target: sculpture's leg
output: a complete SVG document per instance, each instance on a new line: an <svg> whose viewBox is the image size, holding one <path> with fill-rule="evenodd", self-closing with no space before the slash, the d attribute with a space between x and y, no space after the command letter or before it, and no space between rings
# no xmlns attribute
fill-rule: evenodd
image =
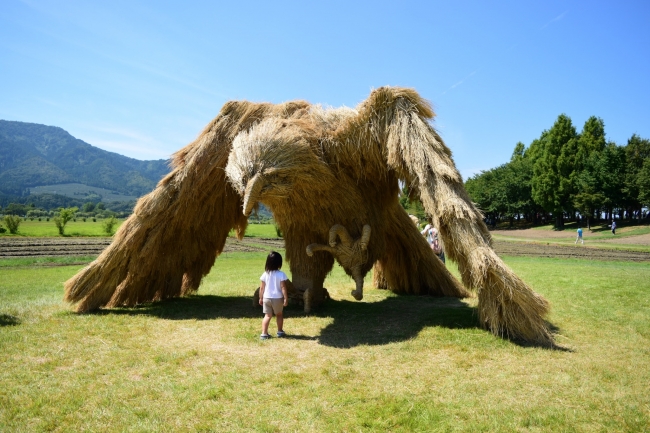
<svg viewBox="0 0 650 433"><path fill-rule="evenodd" d="M425 239L419 232L401 206L397 202L385 215L390 229L381 234L377 232L376 236L384 236L386 247L382 255L375 264L374 283L376 287L390 290L396 293L409 294L426 294L438 296L467 297L471 295L435 255Z"/></svg>
<svg viewBox="0 0 650 433"><path fill-rule="evenodd" d="M304 277L299 275L292 271L293 278L293 282L297 290L303 293L302 297L304 304L304 310L307 314L313 309L321 305L326 299L326 291L323 286L325 276L316 278L310 277Z"/></svg>
<svg viewBox="0 0 650 433"><path fill-rule="evenodd" d="M326 239L319 235L324 231L309 232L287 229L285 233L286 258L290 265L293 284L298 292L303 293L304 308L305 312L309 312L324 302L326 298L326 292L323 287L324 280L333 267L334 259L331 252L331 248L325 245ZM307 247L311 247L312 256L307 255ZM291 225L287 222L282 221L281 227ZM279 223L280 213L275 213ZM318 243L313 243L314 239Z"/></svg>
<svg viewBox="0 0 650 433"><path fill-rule="evenodd" d="M424 208L431 216L445 244L448 257L456 262L465 285L478 291L479 297L479 318L484 326L495 334L547 345L553 345L553 337L544 318L549 308L548 302L536 293L501 260L491 247L491 237L482 219L482 214L475 207L463 186L462 179L451 158L451 153L431 126L415 112L406 108L397 112L388 140L392 147L389 151L401 155L403 166L409 168L403 172L403 177L417 185Z"/></svg>

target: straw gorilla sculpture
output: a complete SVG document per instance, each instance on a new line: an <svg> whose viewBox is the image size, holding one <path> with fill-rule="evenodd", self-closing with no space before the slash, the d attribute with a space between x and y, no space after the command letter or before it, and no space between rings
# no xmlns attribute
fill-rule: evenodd
<svg viewBox="0 0 650 433"><path fill-rule="evenodd" d="M376 90L356 108L325 109L300 101L276 104L229 101L195 141L173 155L173 169L150 194L140 199L133 213L116 234L113 242L97 259L65 283L65 300L76 303L78 312L104 307L127 306L194 293L222 250L231 228L241 238L246 230L248 216L260 201L270 208L284 235L294 288L303 294L306 310L318 305L327 295L322 285L336 258L356 283L355 298L362 299L363 277L374 267L374 285L397 293L463 297L471 295L466 288L477 291L480 324L496 334L547 345L554 343L544 318L549 305L508 268L491 248L491 238L479 212L470 201L447 147L427 121L435 116L429 104L412 89L384 87ZM398 201L399 181L405 182L421 201L443 239L448 256L458 264L464 287L435 256Z"/></svg>

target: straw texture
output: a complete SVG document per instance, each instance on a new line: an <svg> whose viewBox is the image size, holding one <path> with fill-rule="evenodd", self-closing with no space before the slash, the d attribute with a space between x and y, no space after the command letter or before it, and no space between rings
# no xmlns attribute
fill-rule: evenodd
<svg viewBox="0 0 650 433"><path fill-rule="evenodd" d="M490 236L480 214L469 199L451 157L451 153L428 122L434 115L430 105L411 89L385 87L376 90L356 108L329 109L299 101L277 105L230 101L196 140L175 155L172 173L160 182L154 191L140 200L132 217L124 223L111 246L95 261L66 283L66 297L80 312L104 306L128 305L193 293L222 250L228 231L233 227L241 237L246 228L247 216L262 201L272 212L285 237L286 254L293 280L292 298L302 298L307 312L328 298L323 283L336 258L356 283L352 296L361 300L364 276L374 267L374 285L403 294L467 297L478 291L480 323L495 334L550 345L553 339L543 319L549 304L513 273L492 250ZM464 285L456 280L432 251L398 201L399 181L406 182L414 196L418 196L446 246L447 255L458 264Z"/></svg>

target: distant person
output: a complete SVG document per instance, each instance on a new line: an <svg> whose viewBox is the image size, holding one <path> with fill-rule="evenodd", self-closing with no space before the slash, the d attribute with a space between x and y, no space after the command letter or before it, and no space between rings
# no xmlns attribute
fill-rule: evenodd
<svg viewBox="0 0 650 433"><path fill-rule="evenodd" d="M616 224L615 220L612 220L611 228L612 234L614 234L615 236Z"/></svg>
<svg viewBox="0 0 650 433"><path fill-rule="evenodd" d="M445 264L445 254L441 244L438 238L437 233L432 244L432 249L433 251L441 261Z"/></svg>
<svg viewBox="0 0 650 433"><path fill-rule="evenodd" d="M277 323L277 337L283 337L286 335L283 329L283 307L288 305L288 299L286 283L287 277L285 273L280 270L282 266L282 257L279 253L272 251L267 258L265 266L265 271L260 278L261 284L259 294L259 302L263 307L264 317L262 323L262 332L260 339L265 340L269 339L268 328L273 314L275 314Z"/></svg>
<svg viewBox="0 0 650 433"><path fill-rule="evenodd" d="M577 232L577 236L576 240L574 244L577 244L578 241L582 241L581 242L584 246L583 233L582 228L578 227Z"/></svg>
<svg viewBox="0 0 650 433"><path fill-rule="evenodd" d="M429 224L427 224L421 234L425 236L432 250L441 261L445 264L445 258L444 251L438 237L438 230L434 227Z"/></svg>

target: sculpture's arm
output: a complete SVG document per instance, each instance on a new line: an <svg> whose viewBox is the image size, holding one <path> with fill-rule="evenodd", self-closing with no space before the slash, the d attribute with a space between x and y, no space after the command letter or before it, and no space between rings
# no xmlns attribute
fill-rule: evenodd
<svg viewBox="0 0 650 433"><path fill-rule="evenodd" d="M326 251L333 255L332 256L336 257L337 253L337 252L336 248L331 247L327 245L318 244L316 243L312 243L306 247L306 254L311 257L312 257L314 252L321 251Z"/></svg>
<svg viewBox="0 0 650 433"><path fill-rule="evenodd" d="M427 121L434 116L430 106L413 90L396 88L382 88L375 91L358 109L358 116L338 131L339 138L349 145L356 143L367 146L364 151L365 171L361 176L389 176L393 173L418 193L424 207L442 236L448 256L457 263L465 285L479 292L479 316L482 324L496 334L519 338L542 344L552 344L553 340L544 318L548 310L548 301L535 293L503 263L491 247L491 237L482 219L482 214L474 206L464 188L461 177L452 160L450 151Z"/></svg>
<svg viewBox="0 0 650 433"><path fill-rule="evenodd" d="M219 115L208 125L197 139L174 155L172 172L159 182L154 191L139 200L132 215L124 222L116 234L112 243L97 259L65 283L65 300L77 304L76 311L88 311L104 306L130 305L188 294L198 289L201 280L210 270L217 256L223 250L229 231L234 228L239 237L243 235L248 219L243 215L240 195L228 184L224 171L235 135L269 114L274 107L269 104L255 104L244 102L228 102L222 109Z"/></svg>

